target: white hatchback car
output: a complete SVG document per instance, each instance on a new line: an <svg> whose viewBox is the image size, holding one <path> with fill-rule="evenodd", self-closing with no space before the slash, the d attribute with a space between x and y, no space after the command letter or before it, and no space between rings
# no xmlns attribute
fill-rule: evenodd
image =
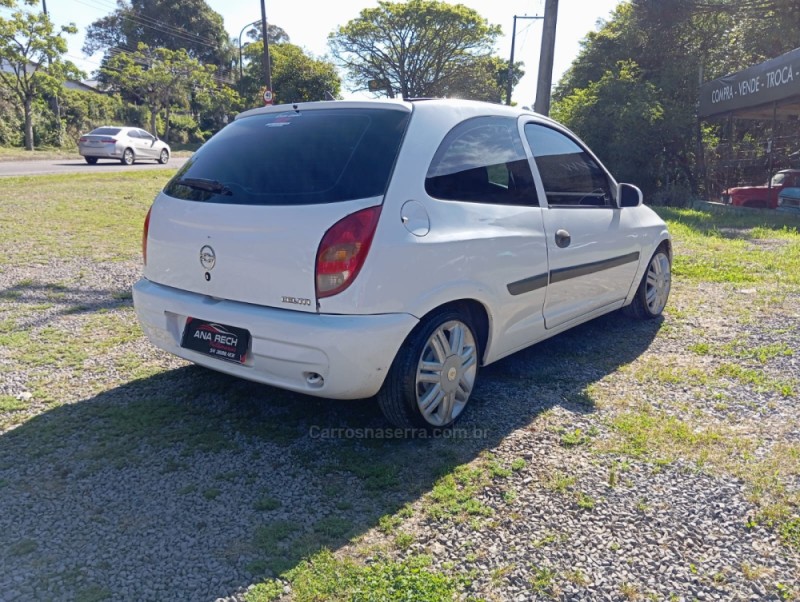
<svg viewBox="0 0 800 602"><path fill-rule="evenodd" d="M111 159L118 160L125 165L131 165L138 160L155 160L162 164L166 164L170 156L170 146L153 135L141 128L114 126L102 126L80 137L78 145L79 152L88 164L93 165L100 159Z"/></svg>
<svg viewBox="0 0 800 602"><path fill-rule="evenodd" d="M642 203L641 191L629 184L618 184L586 146L563 126L527 110L461 100L421 100L307 103L256 109L242 114L209 141L185 164L157 197L146 217L143 236L144 274L133 290L135 310L146 335L159 348L214 370L306 394L342 399L375 397L388 420L401 428L447 428L461 415L473 390L478 368L588 320L629 305L632 312L647 319L661 315L670 290L671 238L663 221Z"/></svg>

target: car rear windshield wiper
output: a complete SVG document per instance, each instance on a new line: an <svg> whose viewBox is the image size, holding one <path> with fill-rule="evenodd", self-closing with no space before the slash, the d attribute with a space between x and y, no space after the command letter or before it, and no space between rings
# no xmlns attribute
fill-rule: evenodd
<svg viewBox="0 0 800 602"><path fill-rule="evenodd" d="M181 178L175 182L176 184L186 186L191 188L228 196L233 194L230 188L216 180L205 179L201 178Z"/></svg>

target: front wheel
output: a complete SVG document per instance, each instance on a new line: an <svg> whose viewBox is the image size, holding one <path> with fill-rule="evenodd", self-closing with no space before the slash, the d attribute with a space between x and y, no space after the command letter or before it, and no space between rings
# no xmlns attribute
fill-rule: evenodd
<svg viewBox="0 0 800 602"><path fill-rule="evenodd" d="M398 352L381 390L378 394L378 403L388 421L401 428L422 428L428 430L450 427L461 415L473 389L478 369L479 351L474 330L469 320L458 312L449 309L433 313L414 330Z"/></svg>
<svg viewBox="0 0 800 602"><path fill-rule="evenodd" d="M638 288L633 301L629 307L629 313L640 319L652 319L660 316L667 302L671 287L671 266L669 256L666 250L662 247L655 252L650 261L646 272Z"/></svg>
<svg viewBox="0 0 800 602"><path fill-rule="evenodd" d="M158 162L161 164L165 164L168 162L169 158L169 153L166 149L162 149L159 156Z"/></svg>
<svg viewBox="0 0 800 602"><path fill-rule="evenodd" d="M129 148L124 150L121 160L121 163L125 165L129 166L133 164L135 159L134 152Z"/></svg>

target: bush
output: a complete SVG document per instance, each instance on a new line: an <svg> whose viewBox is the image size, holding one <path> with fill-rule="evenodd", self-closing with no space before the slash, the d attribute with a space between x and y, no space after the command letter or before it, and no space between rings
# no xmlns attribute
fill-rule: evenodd
<svg viewBox="0 0 800 602"><path fill-rule="evenodd" d="M10 101L0 97L0 145L5 146L23 146L23 121L14 106Z"/></svg>
<svg viewBox="0 0 800 602"><path fill-rule="evenodd" d="M60 99L60 110L62 122L65 129L66 137L76 142L80 135L102 125L117 123L123 121L123 104L118 96L80 90L64 89Z"/></svg>
<svg viewBox="0 0 800 602"><path fill-rule="evenodd" d="M691 189L688 185L678 184L663 188L659 188L652 194L645 198L645 202L650 205L676 207L683 208L692 206L694 198Z"/></svg>
<svg viewBox="0 0 800 602"><path fill-rule="evenodd" d="M191 115L183 114L172 114L170 117L170 125L169 142L174 143L185 144L191 142L204 142L205 136L195 119Z"/></svg>

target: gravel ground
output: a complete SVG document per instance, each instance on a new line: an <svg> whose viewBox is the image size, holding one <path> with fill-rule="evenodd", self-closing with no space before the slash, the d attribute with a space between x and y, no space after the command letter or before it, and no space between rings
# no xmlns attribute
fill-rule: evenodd
<svg viewBox="0 0 800 602"><path fill-rule="evenodd" d="M799 298L790 296L769 310L736 311L754 293L720 285L677 288L663 323L634 323L615 313L485 368L461 428L477 436L454 440L376 441L315 437L325 429L383 427L375 403L317 400L231 379L158 355L138 334L128 292L139 271L135 263L88 264L65 261L21 268L0 268L0 332L30 332L18 347L0 346L0 400L18 400L22 406L6 413L0 453L0 600L242 600L248 586L300 561L303 541L323 541L339 553L369 562L381 555L399 559L426 552L443 573L472 576L464 595L491 600L780 600L800 597L800 552L782 543L776 530L753 521L760 507L747 480L713 456L703 463L690 456L662 460L616 454L614 418L644 403L665 415L691 419L699 429L715 427L756 442L747 452L757 458L800 441L798 397L749 383L702 383L698 375L710 373L720 358L687 351L692 340L744 350L778 342L789 352L772 357L760 368L767 377L797 379L800 374ZM489 509L482 517L432 517L430 493L445 467L488 461L516 469L491 477L474 498ZM22 351L40 339L70 344L43 363L34 361ZM379 518L407 504L414 512L392 532L379 528ZM671 367L681 379L650 379L655 368ZM408 547L392 544L398 531L414 536ZM292 537L270 536L264 529L285 525ZM800 486L797 474L783 488L796 493ZM587 388L596 402L586 402Z"/></svg>

